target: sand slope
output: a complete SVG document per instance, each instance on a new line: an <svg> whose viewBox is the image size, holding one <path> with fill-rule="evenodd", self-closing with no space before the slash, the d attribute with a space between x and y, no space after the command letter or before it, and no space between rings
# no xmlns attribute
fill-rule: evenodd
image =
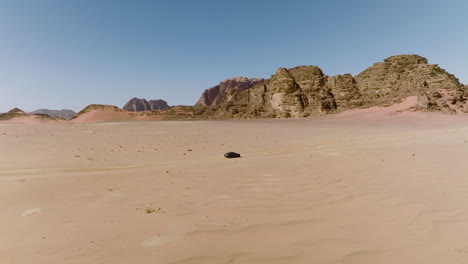
<svg viewBox="0 0 468 264"><path fill-rule="evenodd" d="M50 123L55 123L55 122L59 123L63 123L65 121L63 120L59 120L52 118L44 118L40 116L32 115L27 114L29 115L15 117L11 119L7 120L2 120L1 119L0 124L31 124Z"/></svg>
<svg viewBox="0 0 468 264"><path fill-rule="evenodd" d="M170 263L175 264L248 263L468 263L468 243L464 235L468 230L468 181L465 176L468 169L468 119L462 116L446 118L427 118L427 113L415 117L402 113L387 119L345 117L287 120L111 123L99 124L64 124L0 125L0 209L0 264L40 263ZM222 158L223 153L230 150L241 152L243 158L230 160Z"/></svg>
<svg viewBox="0 0 468 264"><path fill-rule="evenodd" d="M131 119L130 114L129 112L124 111L116 112L118 111L106 110L92 110L76 118L71 120L70 122L73 123L92 123L107 122L126 121Z"/></svg>

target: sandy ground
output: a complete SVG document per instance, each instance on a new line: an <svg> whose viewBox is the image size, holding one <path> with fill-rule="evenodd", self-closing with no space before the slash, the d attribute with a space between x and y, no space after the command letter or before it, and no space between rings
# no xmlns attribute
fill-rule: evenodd
<svg viewBox="0 0 468 264"><path fill-rule="evenodd" d="M174 264L249 263L468 263L468 118L452 116L440 117L414 113L402 114L384 113L384 118L362 118L364 113L360 113L313 119L287 120L109 123L97 124L0 124L0 264L102 263L170 263ZM237 159L225 159L222 154L227 151L239 151L244 157Z"/></svg>

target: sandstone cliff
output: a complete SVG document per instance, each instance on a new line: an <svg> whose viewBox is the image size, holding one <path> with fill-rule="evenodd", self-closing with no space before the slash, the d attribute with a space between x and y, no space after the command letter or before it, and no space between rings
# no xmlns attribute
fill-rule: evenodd
<svg viewBox="0 0 468 264"><path fill-rule="evenodd" d="M219 84L204 91L200 98L196 104L196 106L205 106L218 105L222 103L227 100L231 93L235 91L241 91L249 89L258 84L264 81L264 79L256 78L251 79L243 77L234 77L236 78L231 78L223 81Z"/></svg>
<svg viewBox="0 0 468 264"><path fill-rule="evenodd" d="M170 107L167 103L167 102L161 99L147 101L146 99L133 98L128 102L127 102L123 108L123 110L134 112L146 111L161 110L169 109Z"/></svg>
<svg viewBox="0 0 468 264"><path fill-rule="evenodd" d="M461 90L462 86L457 78L443 70L435 64L428 64L427 59L417 55L401 55L390 57L381 62L375 64L359 74L355 78L358 83L361 94L371 102L377 103L386 100L386 98L400 98L409 95L415 95L438 89Z"/></svg>
<svg viewBox="0 0 468 264"><path fill-rule="evenodd" d="M427 59L417 55L400 55L390 57L381 62L377 63L355 76L348 74L332 76L327 76L318 66L301 66L288 69L280 68L268 79L251 79L240 77L225 80L218 85L205 91L195 106L175 106L168 109L156 110L147 100L134 98L124 107L125 111L115 106L97 105L89 105L74 117L73 122L96 122L142 120L201 119L246 118L304 117L314 115L321 115L338 112L350 109L392 105L399 102L405 97L418 96L418 109L422 111L439 111L447 113L467 112L467 106L465 96L465 91L468 87L462 85L452 74L448 73L435 64L428 64Z"/></svg>
<svg viewBox="0 0 468 264"><path fill-rule="evenodd" d="M435 64L428 64L427 59L417 55L401 55L390 57L381 62L375 64L354 77L350 74L340 75L330 77L324 74L321 69L316 66L301 66L289 69L281 68L268 79L247 89L232 89L228 94L217 99L216 103L219 107L216 113L218 117L235 118L290 117L299 117L337 112L358 107L383 106L395 103L405 97L416 95L420 96L420 100L427 103L420 103L420 109L429 111L434 110L448 112L456 112L465 111L464 87L455 77L439 67ZM201 100L208 97L205 92Z"/></svg>

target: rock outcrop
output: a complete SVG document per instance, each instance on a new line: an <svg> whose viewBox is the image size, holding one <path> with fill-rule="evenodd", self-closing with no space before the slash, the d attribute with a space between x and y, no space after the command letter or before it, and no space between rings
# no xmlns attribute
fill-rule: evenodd
<svg viewBox="0 0 468 264"><path fill-rule="evenodd" d="M5 113L1 113L0 116L0 121L7 121L12 120L18 118L29 118L30 120L45 121L56 121L57 119L46 114L29 114L18 108L14 108L9 111Z"/></svg>
<svg viewBox="0 0 468 264"><path fill-rule="evenodd" d="M270 117L298 117L330 112L336 109L336 104L331 93L331 88L327 86L327 76L323 73L321 69L315 66L301 66L290 69L281 68L273 75L268 79L260 83L249 89L241 91L235 89L228 98L224 102L220 104L220 115L226 117L247 118Z"/></svg>
<svg viewBox="0 0 468 264"><path fill-rule="evenodd" d="M265 79L257 78L253 78L251 79L243 77L235 77L233 78L227 79L223 81L219 84L204 91L199 100L197 101L196 106L207 106L218 105L222 103L227 100L230 95L235 91L241 91L249 89L258 84L263 82Z"/></svg>
<svg viewBox="0 0 468 264"><path fill-rule="evenodd" d="M345 74L343 75L339 75L333 76L328 78L327 85L331 88L331 92L333 95L338 108L338 110L343 110L355 108L359 107L363 105L361 94L359 91L359 87L356 81L351 74Z"/></svg>
<svg viewBox="0 0 468 264"><path fill-rule="evenodd" d="M167 103L167 102L161 99L147 101L146 99L132 98L123 108L123 110L134 112L146 111L161 110L169 109L170 107Z"/></svg>
<svg viewBox="0 0 468 264"><path fill-rule="evenodd" d="M164 100L149 100L133 98L124 106L124 110L112 105L89 105L73 117L71 122L76 123L107 122L112 121L198 119L301 117L334 113L350 109L393 105L410 96L415 101L415 95L418 100L417 106L412 108L424 111L437 111L451 114L464 112L468 113L468 107L465 90L468 92L468 86L461 84L457 78L435 64L429 64L426 58L416 55L401 55L390 57L377 63L355 76L350 74L327 76L318 66L300 66L292 68L280 68L269 79L251 79L240 77L228 79L213 87L205 90L195 106L170 106ZM33 113L41 112L46 114L30 115L16 108L8 112L0 115L0 120L10 120L17 117L31 117L35 119L43 119L57 120L48 115L56 113L39 110Z"/></svg>
<svg viewBox="0 0 468 264"><path fill-rule="evenodd" d="M48 115L53 117L62 118L68 120L72 118L72 117L77 114L72 110L63 109L61 110L40 109L39 109L29 113L32 114L43 114Z"/></svg>
<svg viewBox="0 0 468 264"><path fill-rule="evenodd" d="M324 74L321 69L316 66L301 66L289 69L281 68L268 79L258 83L251 88L239 89L227 89L222 94L219 87L213 87L204 92L197 105L218 105L217 116L231 118L293 117L299 117L332 113L359 107L383 106L393 104L406 97L418 95L424 103L420 102L420 109L429 111L434 110L448 112L456 112L465 111L464 86L451 74L442 69L435 64L428 64L427 59L417 55L401 55L390 57L381 62L375 64L354 77L350 74L339 75L330 77ZM444 95L438 98L438 94Z"/></svg>
<svg viewBox="0 0 468 264"><path fill-rule="evenodd" d="M0 121L3 121L10 120L16 117L23 117L28 116L28 114L20 109L18 108L14 108L9 111L5 113L1 113L0 116Z"/></svg>
<svg viewBox="0 0 468 264"><path fill-rule="evenodd" d="M7 112L7 114L20 115L27 115L27 113L22 110L18 108L15 108L11 109L11 110Z"/></svg>
<svg viewBox="0 0 468 264"><path fill-rule="evenodd" d="M301 117L334 113L350 109L393 105L400 102L407 97L418 98L418 109L424 111L438 111L449 113L467 112L465 93L466 86L462 85L454 76L434 64L429 64L425 58L417 55L401 55L387 58L383 61L375 64L354 77L350 74L327 76L318 66L301 66L288 69L280 68L269 79L249 79L241 77L226 80L204 92L196 106L176 106L163 110L156 110L144 99L132 99L124 109L135 112L124 111L114 106L90 105L74 117L78 117L86 113L90 113L72 122L97 122L137 120L210 119L235 118L250 118Z"/></svg>
<svg viewBox="0 0 468 264"><path fill-rule="evenodd" d="M427 59L417 55L401 55L390 57L381 62L375 64L359 74L355 78L359 85L360 93L371 103L378 103L381 101L387 101L388 98L401 98L410 95L416 95L439 89L458 90L462 90L462 86L455 77L439 67L435 64L428 64Z"/></svg>
<svg viewBox="0 0 468 264"><path fill-rule="evenodd" d="M72 120L77 118L85 114L94 110L101 111L120 112L124 111L116 106L110 105L92 104L90 105L89 105L83 109L70 119L72 119Z"/></svg>

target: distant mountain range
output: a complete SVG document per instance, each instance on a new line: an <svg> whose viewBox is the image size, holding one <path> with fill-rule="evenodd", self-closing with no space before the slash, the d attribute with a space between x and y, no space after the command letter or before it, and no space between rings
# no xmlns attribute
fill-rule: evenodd
<svg viewBox="0 0 468 264"><path fill-rule="evenodd" d="M68 120L72 118L76 113L72 110L68 110L64 109L60 110L40 109L39 109L29 113L32 114L45 114L54 117L62 118Z"/></svg>
<svg viewBox="0 0 468 264"><path fill-rule="evenodd" d="M76 115L72 110L54 110L42 109L32 112L68 119L74 116L73 120L94 120L105 121L108 114L115 120L206 119L241 118L283 118L312 116L338 113L350 109L392 105L409 96L417 96L419 104L412 109L422 111L437 111L451 114L468 113L468 85L461 84L457 78L435 64L429 64L426 58L411 54L393 56L374 64L357 75L348 74L332 76L327 76L318 66L300 66L292 68L280 68L269 79L237 77L225 80L203 92L200 98L194 106L169 106L165 100L150 100L133 98L121 109L114 106L91 105ZM24 114L15 112L2 115L3 119Z"/></svg>
<svg viewBox="0 0 468 264"><path fill-rule="evenodd" d="M5 113L1 113L0 116L0 121L7 121L12 120L16 118L24 118L32 120L45 121L58 121L58 119L50 116L46 114L29 114L18 108L14 108L9 111Z"/></svg>

